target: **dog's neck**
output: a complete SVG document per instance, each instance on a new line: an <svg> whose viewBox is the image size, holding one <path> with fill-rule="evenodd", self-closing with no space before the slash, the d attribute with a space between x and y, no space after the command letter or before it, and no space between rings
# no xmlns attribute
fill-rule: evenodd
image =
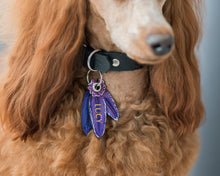
<svg viewBox="0 0 220 176"><path fill-rule="evenodd" d="M129 102L134 102L138 103L142 98L146 89L146 72L144 69L140 69L138 70L133 71L113 72L109 72L105 74L104 75L104 79L106 83L108 91L111 93L114 98L118 103Z"/></svg>
<svg viewBox="0 0 220 176"><path fill-rule="evenodd" d="M141 100L146 90L147 84L146 69L144 66L144 68L132 71L110 72L103 74L103 79L104 79L107 86L108 91L111 93L114 98L118 103L131 102L137 102ZM92 13L92 14L88 15L91 17L88 21L87 28L87 40L89 44L90 45L94 48L97 49L102 48L100 49L104 49L107 51L114 51L121 52L121 50L113 44L109 34L109 31L107 31L105 23L102 18L97 15Z"/></svg>

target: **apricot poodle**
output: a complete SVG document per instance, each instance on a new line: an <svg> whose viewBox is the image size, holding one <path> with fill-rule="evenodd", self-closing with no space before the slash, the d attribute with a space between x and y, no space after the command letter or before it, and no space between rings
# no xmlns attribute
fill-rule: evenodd
<svg viewBox="0 0 220 176"><path fill-rule="evenodd" d="M199 11L201 4L200 0L35 0L16 0L15 5L17 11L18 25L17 38L9 59L9 71L1 82L0 101L0 117L1 121L0 136L0 176L135 176L186 176L192 167L198 154L199 146L199 139L197 131L203 116L204 110L200 94L200 76L194 49L200 38L200 20ZM102 119L105 126L100 126L95 123L90 105L93 100L105 99L104 105L108 115L104 112L102 117L96 117ZM88 82L99 78L99 82L91 88L97 92L102 88L101 81L106 85L105 95L112 95L108 100L101 96L95 98L88 90Z"/></svg>

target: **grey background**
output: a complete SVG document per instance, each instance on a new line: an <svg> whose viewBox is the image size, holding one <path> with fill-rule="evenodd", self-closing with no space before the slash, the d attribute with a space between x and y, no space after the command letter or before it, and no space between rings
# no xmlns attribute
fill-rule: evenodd
<svg viewBox="0 0 220 176"><path fill-rule="evenodd" d="M201 148L200 155L195 166L191 172L190 176L216 176L220 175L220 151L219 153L220 145L220 127L219 129L220 121L220 72L220 10L220 0L206 0L206 8L207 14L205 15L204 32L203 38L200 50L200 65L202 86L203 96L203 101L205 105L207 118L205 124L201 126L200 130L201 138ZM0 40L0 51L7 46ZM0 70L1 68L1 62L0 64Z"/></svg>
<svg viewBox="0 0 220 176"><path fill-rule="evenodd" d="M203 96L203 100L206 110L206 121L204 125L200 128L201 140L201 148L200 155L194 168L191 174L193 176L220 176L220 126L219 128L220 122L220 0L206 0L206 16L204 26L204 34L200 50L200 54L201 58L200 63L201 76Z"/></svg>

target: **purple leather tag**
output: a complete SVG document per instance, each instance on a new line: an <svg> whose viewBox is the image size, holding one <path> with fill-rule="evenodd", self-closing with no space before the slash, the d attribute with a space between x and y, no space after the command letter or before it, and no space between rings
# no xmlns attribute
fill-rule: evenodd
<svg viewBox="0 0 220 176"><path fill-rule="evenodd" d="M89 92L85 92L87 93L84 95L82 106L81 113L81 122L84 133L87 135L92 128L91 119L90 121L89 112L89 100L90 96Z"/></svg>
<svg viewBox="0 0 220 176"><path fill-rule="evenodd" d="M107 113L114 120L118 121L119 115L118 110L114 101L110 94L106 91L106 87L103 80L101 83L99 79L97 83L95 80L91 80L91 81L88 85L89 92L86 93L83 100L82 107L82 127L85 134L87 135L92 127L95 134L98 138L102 137L105 131L106 119Z"/></svg>
<svg viewBox="0 0 220 176"><path fill-rule="evenodd" d="M94 132L98 138L101 138L103 135L105 131L106 117L106 106L104 101L102 97L92 97L91 95L89 102L89 108L90 116Z"/></svg>
<svg viewBox="0 0 220 176"><path fill-rule="evenodd" d="M107 113L110 117L116 121L118 120L119 116L118 110L114 101L110 94L106 91L103 96L104 98L104 102L105 100Z"/></svg>

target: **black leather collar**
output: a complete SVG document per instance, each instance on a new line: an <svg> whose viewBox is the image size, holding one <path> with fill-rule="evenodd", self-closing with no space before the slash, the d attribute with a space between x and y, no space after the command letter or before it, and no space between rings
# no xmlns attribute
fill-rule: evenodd
<svg viewBox="0 0 220 176"><path fill-rule="evenodd" d="M102 50L98 51L89 46L84 46L84 56L83 65L86 67L90 67L90 69L99 71L105 73L109 71L129 71L139 69L143 67L143 66L139 64L130 58L124 53L116 52L108 52L104 50Z"/></svg>

